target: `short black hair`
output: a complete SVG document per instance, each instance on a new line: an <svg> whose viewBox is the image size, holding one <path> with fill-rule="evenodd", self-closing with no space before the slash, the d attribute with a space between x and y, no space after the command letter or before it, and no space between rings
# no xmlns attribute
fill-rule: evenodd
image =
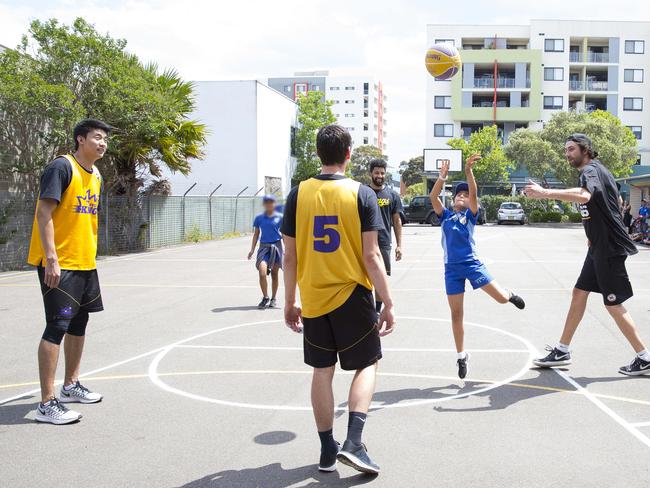
<svg viewBox="0 0 650 488"><path fill-rule="evenodd" d="M79 147L78 138L79 136L86 137L89 132L93 130L101 130L109 134L113 128L109 125L102 121L95 119L84 119L79 122L75 126L73 131L74 147L76 151Z"/></svg>
<svg viewBox="0 0 650 488"><path fill-rule="evenodd" d="M369 168L369 172L372 172L376 168L382 168L386 171L387 165L387 164L385 160L381 159L373 159L370 161Z"/></svg>
<svg viewBox="0 0 650 488"><path fill-rule="evenodd" d="M566 142L573 142L577 144L582 150L587 152L588 156L592 159L597 158L598 154L593 148L592 141L587 135L579 133L575 133L567 138Z"/></svg>
<svg viewBox="0 0 650 488"><path fill-rule="evenodd" d="M316 144L317 148L317 153L323 165L326 166L339 165L345 162L347 153L351 146L352 140L350 133L344 127L335 124L331 124L323 127L318 131Z"/></svg>

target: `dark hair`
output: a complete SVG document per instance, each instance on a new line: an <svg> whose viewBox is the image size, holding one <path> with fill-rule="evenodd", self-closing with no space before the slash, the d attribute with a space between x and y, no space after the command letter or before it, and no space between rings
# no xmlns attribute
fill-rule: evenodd
<svg viewBox="0 0 650 488"><path fill-rule="evenodd" d="M369 168L369 170L372 174L372 171L376 168L382 168L386 170L387 166L387 162L382 159L374 159L370 161Z"/></svg>
<svg viewBox="0 0 650 488"><path fill-rule="evenodd" d="M84 119L79 122L75 126L73 131L74 145L75 150L77 150L79 146L78 139L79 136L86 137L89 132L93 130L101 130L108 134L110 133L113 128L109 125L99 120L95 119Z"/></svg>
<svg viewBox="0 0 650 488"><path fill-rule="evenodd" d="M347 153L351 146L352 140L348 131L343 127L335 124L331 124L323 127L318 131L316 144L317 148L317 153L323 165L328 166L342 164L345 162Z"/></svg>
<svg viewBox="0 0 650 488"><path fill-rule="evenodd" d="M566 142L573 142L577 144L582 150L587 152L588 156L592 159L597 157L598 153L593 150L592 142L590 138L584 134L579 133L575 133L567 138Z"/></svg>

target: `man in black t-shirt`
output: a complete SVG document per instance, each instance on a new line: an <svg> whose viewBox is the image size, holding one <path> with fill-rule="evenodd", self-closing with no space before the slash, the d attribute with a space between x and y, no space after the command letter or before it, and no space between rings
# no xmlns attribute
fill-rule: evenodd
<svg viewBox="0 0 650 488"><path fill-rule="evenodd" d="M580 275L574 288L572 300L560 341L554 348L549 347L547 356L533 361L538 367L547 367L567 365L571 363L569 344L585 312L589 292L602 293L605 307L637 354L630 364L620 368L618 372L628 375L640 375L650 373L650 354L640 338L632 317L622 304L634 295L625 266L626 257L639 252L626 232L619 204L620 196L613 176L596 157L590 138L583 134L574 134L565 142L565 156L569 164L580 171L579 187L565 190L545 189L531 181L524 191L527 197L539 199L557 199L579 204L583 224L588 240L588 252Z"/></svg>
<svg viewBox="0 0 650 488"><path fill-rule="evenodd" d="M394 229L396 241L395 257L396 261L401 260L402 256L401 246L402 234L402 227L400 215L403 211L402 203L398 194L394 190L384 185L387 165L383 159L374 159L370 162L369 169L371 178L371 182L368 186L375 192L384 227L378 233L378 242L385 266L387 275L391 276L391 253L392 243L391 230ZM376 310L378 314L381 311L382 303L381 297L376 293Z"/></svg>

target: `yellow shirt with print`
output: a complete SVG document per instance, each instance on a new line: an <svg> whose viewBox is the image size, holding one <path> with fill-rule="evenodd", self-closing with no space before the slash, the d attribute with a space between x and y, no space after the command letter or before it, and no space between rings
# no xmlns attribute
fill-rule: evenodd
<svg viewBox="0 0 650 488"><path fill-rule="evenodd" d="M96 268L98 215L97 217L102 179L98 169L94 166L92 173L84 169L72 155L64 155L71 167L71 180L68 186L63 192L59 203L51 215L54 228L54 241L60 267L67 270L92 270ZM28 263L37 266L44 266L46 259L41 240L37 219L35 214L31 238Z"/></svg>
<svg viewBox="0 0 650 488"><path fill-rule="evenodd" d="M372 284L367 274L363 260L362 235L358 204L359 183L348 178L328 180L312 178L301 183L298 190L296 210L296 230L297 280L300 292L303 317L312 318L327 314L344 304L358 284L372 290Z"/></svg>

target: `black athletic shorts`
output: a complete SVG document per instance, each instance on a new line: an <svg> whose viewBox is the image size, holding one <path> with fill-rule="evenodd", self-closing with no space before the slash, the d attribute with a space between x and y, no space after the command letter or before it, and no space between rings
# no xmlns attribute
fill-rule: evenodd
<svg viewBox="0 0 650 488"><path fill-rule="evenodd" d="M48 323L59 320L71 320L82 310L89 313L103 311L103 306L97 270L82 271L76 270L62 270L59 284L57 288L49 288L44 282L44 267L39 266L37 270L44 303L46 319Z"/></svg>
<svg viewBox="0 0 650 488"><path fill-rule="evenodd" d="M611 306L621 304L633 296L633 290L626 270L625 263L627 256L616 256L605 258L595 258L588 252L582 270L575 287L581 290L598 293L602 294L605 306Z"/></svg>
<svg viewBox="0 0 650 488"><path fill-rule="evenodd" d="M391 248L380 248L380 249L386 269L387 275L391 276Z"/></svg>
<svg viewBox="0 0 650 488"><path fill-rule="evenodd" d="M304 363L316 368L326 368L336 364L338 355L343 370L356 370L365 368L377 362L382 356L379 334L375 326L376 320L375 301L371 291L362 286L358 285L345 303L330 313L314 318L303 318L304 354Z"/></svg>

